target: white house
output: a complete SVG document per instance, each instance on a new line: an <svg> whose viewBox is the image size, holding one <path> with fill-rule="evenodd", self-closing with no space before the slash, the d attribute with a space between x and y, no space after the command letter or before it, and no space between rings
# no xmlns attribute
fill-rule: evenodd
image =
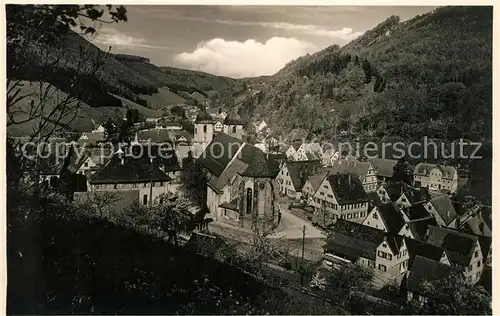
<svg viewBox="0 0 500 316"><path fill-rule="evenodd" d="M450 193L456 192L458 187L458 173L456 168L451 166L446 166L424 163L419 163L415 168L413 175L414 183L415 187L425 187L433 191L446 191Z"/></svg>

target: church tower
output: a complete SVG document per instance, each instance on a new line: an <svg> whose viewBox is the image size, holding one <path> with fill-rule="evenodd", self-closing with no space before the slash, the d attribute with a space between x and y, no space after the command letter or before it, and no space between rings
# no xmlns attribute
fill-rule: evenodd
<svg viewBox="0 0 500 316"><path fill-rule="evenodd" d="M195 119L194 136L194 143L206 143L207 146L212 140L214 132L214 121L211 115L207 112L204 106L201 112Z"/></svg>
<svg viewBox="0 0 500 316"><path fill-rule="evenodd" d="M223 129L224 133L242 140L243 136L243 124L241 118L238 114L236 110L232 110L225 118L224 121L224 125Z"/></svg>

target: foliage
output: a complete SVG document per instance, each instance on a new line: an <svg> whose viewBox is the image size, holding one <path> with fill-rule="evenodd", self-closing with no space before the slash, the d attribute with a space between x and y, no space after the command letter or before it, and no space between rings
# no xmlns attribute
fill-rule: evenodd
<svg viewBox="0 0 500 316"><path fill-rule="evenodd" d="M350 264L332 270L327 279L326 296L334 302L335 302L347 309L357 313L364 313L366 306L366 300L365 296L371 287L371 284L373 276L373 271L358 265Z"/></svg>
<svg viewBox="0 0 500 316"><path fill-rule="evenodd" d="M449 276L429 282L423 281L427 288L424 294L428 299L420 309L419 314L464 315L491 315L492 311L491 302L491 297L482 287L468 283L461 275L451 274Z"/></svg>
<svg viewBox="0 0 500 316"><path fill-rule="evenodd" d="M409 165L407 161L405 161L403 157L394 165L393 170L393 176L391 180L395 182L402 182L407 184L412 185L413 175Z"/></svg>

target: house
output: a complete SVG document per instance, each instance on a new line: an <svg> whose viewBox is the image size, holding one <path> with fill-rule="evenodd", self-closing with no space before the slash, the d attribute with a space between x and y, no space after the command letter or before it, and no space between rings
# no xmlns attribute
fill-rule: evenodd
<svg viewBox="0 0 500 316"><path fill-rule="evenodd" d="M382 203L387 203L394 202L398 204L401 208L410 207L415 204L427 202L431 197L425 188L414 188L407 184L403 182L388 182L381 185L377 190L377 192Z"/></svg>
<svg viewBox="0 0 500 316"><path fill-rule="evenodd" d="M98 123L92 118L91 117L92 123L94 127L92 131L92 133L104 133L105 131L105 127L104 129L103 123Z"/></svg>
<svg viewBox="0 0 500 316"><path fill-rule="evenodd" d="M384 183L392 179L394 166L397 164L397 160L391 159L379 158L375 158L369 160L376 172L377 180L378 178L379 183Z"/></svg>
<svg viewBox="0 0 500 316"><path fill-rule="evenodd" d="M402 288L407 292L407 300L410 301L414 300L420 304L424 304L426 299L427 291L423 281L434 281L450 275L452 273L457 273L456 269L455 269L449 265L418 255L417 255L413 261L404 279Z"/></svg>
<svg viewBox="0 0 500 316"><path fill-rule="evenodd" d="M447 254L446 250L443 248L410 238L405 238L405 242L408 250L409 256L409 262L408 266L411 267L413 262L417 256L419 256L438 262L451 266L451 263Z"/></svg>
<svg viewBox="0 0 500 316"><path fill-rule="evenodd" d="M328 238L325 246L323 259L329 265L336 267L347 264L358 264L362 266L373 270L375 275L374 282L374 286L380 288L385 284L393 284L402 280L407 270L409 255L403 236L389 234L380 230L357 223L339 219L332 227L332 232Z"/></svg>
<svg viewBox="0 0 500 316"><path fill-rule="evenodd" d="M367 215L368 209L368 198L359 178L356 174L347 173L349 174L328 174L323 180L320 186L314 195L312 205L314 209L313 223L317 224L323 227L327 227L339 219L345 219L361 223Z"/></svg>
<svg viewBox="0 0 500 316"><path fill-rule="evenodd" d="M294 142L290 145L289 145L285 151L285 153L288 159L293 161L297 160L298 156L299 156L297 152L300 147L301 147L302 143L300 142Z"/></svg>
<svg viewBox="0 0 500 316"><path fill-rule="evenodd" d="M368 213L367 217L363 220L362 224L367 226L381 230L388 233L394 234L398 234L406 223L401 212L398 207L392 204L381 204L383 205L376 206Z"/></svg>
<svg viewBox="0 0 500 316"><path fill-rule="evenodd" d="M154 129L142 130L136 133L136 138L135 136L134 142L144 143L159 144L170 144L170 136L169 131L165 129L153 128Z"/></svg>
<svg viewBox="0 0 500 316"><path fill-rule="evenodd" d="M321 173L317 174L309 175L302 189L302 198L307 204L312 205L313 199L316 192L318 190L327 174L325 173Z"/></svg>
<svg viewBox="0 0 500 316"><path fill-rule="evenodd" d="M276 225L278 214L276 201L278 194L276 179L279 171L279 164L256 147L224 133L218 133L198 160L207 172L208 177L207 192L207 206L214 220L221 221L237 226L249 228L255 228L258 223L264 221L266 225Z"/></svg>
<svg viewBox="0 0 500 316"><path fill-rule="evenodd" d="M450 193L454 193L457 191L458 183L458 176L457 169L452 166L446 166L424 163L419 163L415 168L413 175L414 185L417 187L425 187L433 191L442 191Z"/></svg>
<svg viewBox="0 0 500 316"><path fill-rule="evenodd" d="M484 236L488 237L492 237L492 213L491 208L487 207L477 207L476 209L471 211L471 214L467 214L461 217L459 228L462 231L472 234ZM455 209L457 209L457 205L454 203Z"/></svg>
<svg viewBox="0 0 500 316"><path fill-rule="evenodd" d="M367 193L376 191L378 185L376 177L375 170L370 163L362 162L359 161L354 158L345 159L339 160L334 164L328 168L330 174L339 173L355 173L359 178L362 182L364 189Z"/></svg>
<svg viewBox="0 0 500 316"><path fill-rule="evenodd" d="M340 153L337 149L333 148L325 149L322 155L322 162L325 167L328 167L333 165L338 161L340 157Z"/></svg>
<svg viewBox="0 0 500 316"><path fill-rule="evenodd" d="M104 130L103 132L99 131L92 131L94 132L86 133L82 133L82 134L77 141L78 145L81 147L94 147L101 143L106 141L106 136Z"/></svg>
<svg viewBox="0 0 500 316"><path fill-rule="evenodd" d="M283 164L276 179L278 183L281 194L286 195L290 197L295 199L300 200L301 196L302 189L305 183L310 175L317 174L321 169L321 160L312 160L310 161L289 161Z"/></svg>
<svg viewBox="0 0 500 316"><path fill-rule="evenodd" d="M484 267L484 258L481 247L478 236L471 235L447 228L444 228L436 226L429 226L425 242L438 247L444 248L453 267L461 268L460 269L468 282L475 284L481 279L481 274Z"/></svg>
<svg viewBox="0 0 500 316"><path fill-rule="evenodd" d="M314 143L302 143L296 151L294 158L294 160L317 160L315 159L321 160L322 158L323 151L320 143L316 143L312 142Z"/></svg>
<svg viewBox="0 0 500 316"><path fill-rule="evenodd" d="M428 218L411 221L406 222L404 226L403 226L398 234L418 241L424 241L427 231L429 225L437 225L436 220L432 217L428 217Z"/></svg>
<svg viewBox="0 0 500 316"><path fill-rule="evenodd" d="M440 226L455 228L457 227L458 217L453 204L449 197L446 195L440 195L435 197L425 204L426 210L435 217L438 224Z"/></svg>
<svg viewBox="0 0 500 316"><path fill-rule="evenodd" d="M147 156L139 156L139 157L124 153L120 148L107 164L93 175L88 181L88 190L92 192L104 191L113 192L128 190L139 191L139 203L145 205L151 205L161 203L160 196L166 193L171 192L169 182L173 179L167 173L161 170L159 165L151 162Z"/></svg>
<svg viewBox="0 0 500 316"><path fill-rule="evenodd" d="M72 173L89 176L94 173L99 169L99 160L95 161L92 156L88 153L86 153L80 157L76 157L72 163L68 166L68 170Z"/></svg>

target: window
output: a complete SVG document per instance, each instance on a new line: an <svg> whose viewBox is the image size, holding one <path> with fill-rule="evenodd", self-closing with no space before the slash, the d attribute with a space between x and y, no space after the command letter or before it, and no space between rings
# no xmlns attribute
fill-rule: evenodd
<svg viewBox="0 0 500 316"><path fill-rule="evenodd" d="M203 133L207 133L207 127L205 124L203 127Z"/></svg>
<svg viewBox="0 0 500 316"><path fill-rule="evenodd" d="M477 267L480 267L481 265L481 261L478 261L477 263Z"/></svg>
<svg viewBox="0 0 500 316"><path fill-rule="evenodd" d="M326 189L328 189L328 186L326 185L322 186Z"/></svg>
<svg viewBox="0 0 500 316"><path fill-rule="evenodd" d="M144 182L143 187L147 187L147 183L145 183Z"/></svg>
<svg viewBox="0 0 500 316"><path fill-rule="evenodd" d="M387 246L385 243L383 244L382 245L383 248L387 248Z"/></svg>
<svg viewBox="0 0 500 316"><path fill-rule="evenodd" d="M471 272L473 267L471 266L473 265L469 265L468 268L468 272Z"/></svg>
<svg viewBox="0 0 500 316"><path fill-rule="evenodd" d="M163 199L162 196L159 200L159 204L163 204Z"/></svg>
<svg viewBox="0 0 500 316"><path fill-rule="evenodd" d="M85 162L84 165L84 167L88 167L88 162Z"/></svg>
<svg viewBox="0 0 500 316"><path fill-rule="evenodd" d="M477 251L475 251L474 257L477 258L479 256L479 252Z"/></svg>
<svg viewBox="0 0 500 316"><path fill-rule="evenodd" d="M379 264L378 267L378 269L385 272L387 268L385 267L387 266Z"/></svg>
<svg viewBox="0 0 500 316"><path fill-rule="evenodd" d="M237 129L236 126L233 126L232 131L232 133L236 133Z"/></svg>
<svg viewBox="0 0 500 316"><path fill-rule="evenodd" d="M387 260L392 260L392 255L391 254L387 254L386 253L387 257L386 256Z"/></svg>
<svg viewBox="0 0 500 316"><path fill-rule="evenodd" d="M96 189L100 189L100 185L96 185L95 187Z"/></svg>
<svg viewBox="0 0 500 316"><path fill-rule="evenodd" d="M137 183L133 183L132 186L132 188L137 188Z"/></svg>
<svg viewBox="0 0 500 316"><path fill-rule="evenodd" d="M143 205L147 205L148 199L148 198L147 194L144 194L143 197Z"/></svg>
<svg viewBox="0 0 500 316"><path fill-rule="evenodd" d="M320 195L323 196L325 195L324 192L320 192Z"/></svg>
<svg viewBox="0 0 500 316"><path fill-rule="evenodd" d="M368 262L368 267L373 268L375 268L375 262L370 260Z"/></svg>
<svg viewBox="0 0 500 316"><path fill-rule="evenodd" d="M117 189L118 188L118 184L114 184L114 189Z"/></svg>
<svg viewBox="0 0 500 316"><path fill-rule="evenodd" d="M160 187L163 187L164 186L164 182L160 182Z"/></svg>
<svg viewBox="0 0 500 316"><path fill-rule="evenodd" d="M326 196L329 198L333 198L333 195L329 194Z"/></svg>
<svg viewBox="0 0 500 316"><path fill-rule="evenodd" d="M374 212L372 217L375 219L378 219L378 214L375 212Z"/></svg>

